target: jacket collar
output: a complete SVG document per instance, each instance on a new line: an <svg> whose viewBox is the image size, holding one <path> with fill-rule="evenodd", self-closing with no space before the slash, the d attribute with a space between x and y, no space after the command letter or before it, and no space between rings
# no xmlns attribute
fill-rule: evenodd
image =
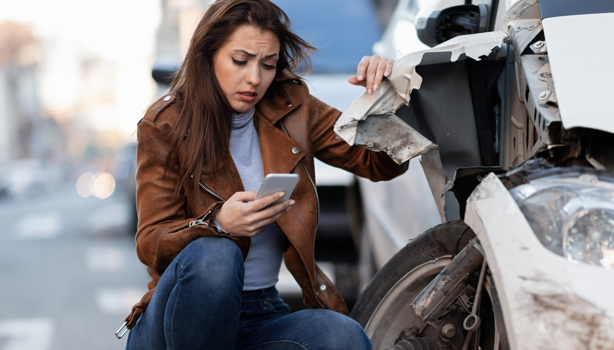
<svg viewBox="0 0 614 350"><path fill-rule="evenodd" d="M287 116L301 106L302 95L307 93L306 89L302 86L303 82L299 77L291 73L287 72L277 79L277 82L282 84L286 93L286 97L277 96L273 97L269 96L265 96L257 105L254 120L259 135L263 164L263 168L265 175L272 173L290 173L295 167L305 154L295 139L289 136L276 125L283 118ZM286 127L291 126L291 121L288 121Z"/></svg>
<svg viewBox="0 0 614 350"><path fill-rule="evenodd" d="M300 96L301 93L306 93L306 89L302 88L303 81L297 76L291 73L287 72L276 79L276 82L282 85L285 91L287 96L272 96L268 94L257 104L256 109L263 116L270 121L271 124L275 124L284 117L300 106L301 97Z"/></svg>
<svg viewBox="0 0 614 350"><path fill-rule="evenodd" d="M272 123L270 119L265 116L261 111L257 110L254 118L260 141L260 145L263 165L264 175L272 173L290 173L304 156L305 152L293 138L285 134L282 130Z"/></svg>

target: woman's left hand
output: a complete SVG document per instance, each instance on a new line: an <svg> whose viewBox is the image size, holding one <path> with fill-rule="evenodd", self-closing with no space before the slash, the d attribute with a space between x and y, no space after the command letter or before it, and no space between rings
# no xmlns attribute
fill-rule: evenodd
<svg viewBox="0 0 614 350"><path fill-rule="evenodd" d="M367 88L367 94L371 95L373 92L378 90L381 85L382 80L391 74L394 61L386 58L382 58L376 55L372 56L365 56L360 62L357 69L357 74L348 79L348 82L354 85L363 86Z"/></svg>

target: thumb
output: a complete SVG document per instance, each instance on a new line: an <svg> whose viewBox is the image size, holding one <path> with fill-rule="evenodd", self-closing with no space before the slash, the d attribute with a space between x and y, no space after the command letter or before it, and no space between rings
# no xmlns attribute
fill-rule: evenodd
<svg viewBox="0 0 614 350"><path fill-rule="evenodd" d="M253 201L255 198L257 194L255 191L246 191L244 192L236 192L231 198L231 200L244 202Z"/></svg>
<svg viewBox="0 0 614 350"><path fill-rule="evenodd" d="M357 76L353 76L349 78L348 81L350 84L360 86L366 86L366 79L364 79L361 81L358 80Z"/></svg>

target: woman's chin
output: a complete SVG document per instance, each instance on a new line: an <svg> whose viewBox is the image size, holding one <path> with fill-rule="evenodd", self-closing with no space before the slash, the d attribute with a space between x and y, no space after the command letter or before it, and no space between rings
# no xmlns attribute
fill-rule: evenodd
<svg viewBox="0 0 614 350"><path fill-rule="evenodd" d="M250 111L255 105L255 103L251 102L246 102L242 101L240 102L233 102L231 106L235 112L236 113L244 113Z"/></svg>

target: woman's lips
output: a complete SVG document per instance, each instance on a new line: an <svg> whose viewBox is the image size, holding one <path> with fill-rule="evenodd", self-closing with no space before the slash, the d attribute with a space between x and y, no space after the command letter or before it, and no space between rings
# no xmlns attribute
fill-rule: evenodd
<svg viewBox="0 0 614 350"><path fill-rule="evenodd" d="M256 98L258 94L256 92L252 91L241 91L243 92L238 92L239 97L244 101L249 102L253 102Z"/></svg>

